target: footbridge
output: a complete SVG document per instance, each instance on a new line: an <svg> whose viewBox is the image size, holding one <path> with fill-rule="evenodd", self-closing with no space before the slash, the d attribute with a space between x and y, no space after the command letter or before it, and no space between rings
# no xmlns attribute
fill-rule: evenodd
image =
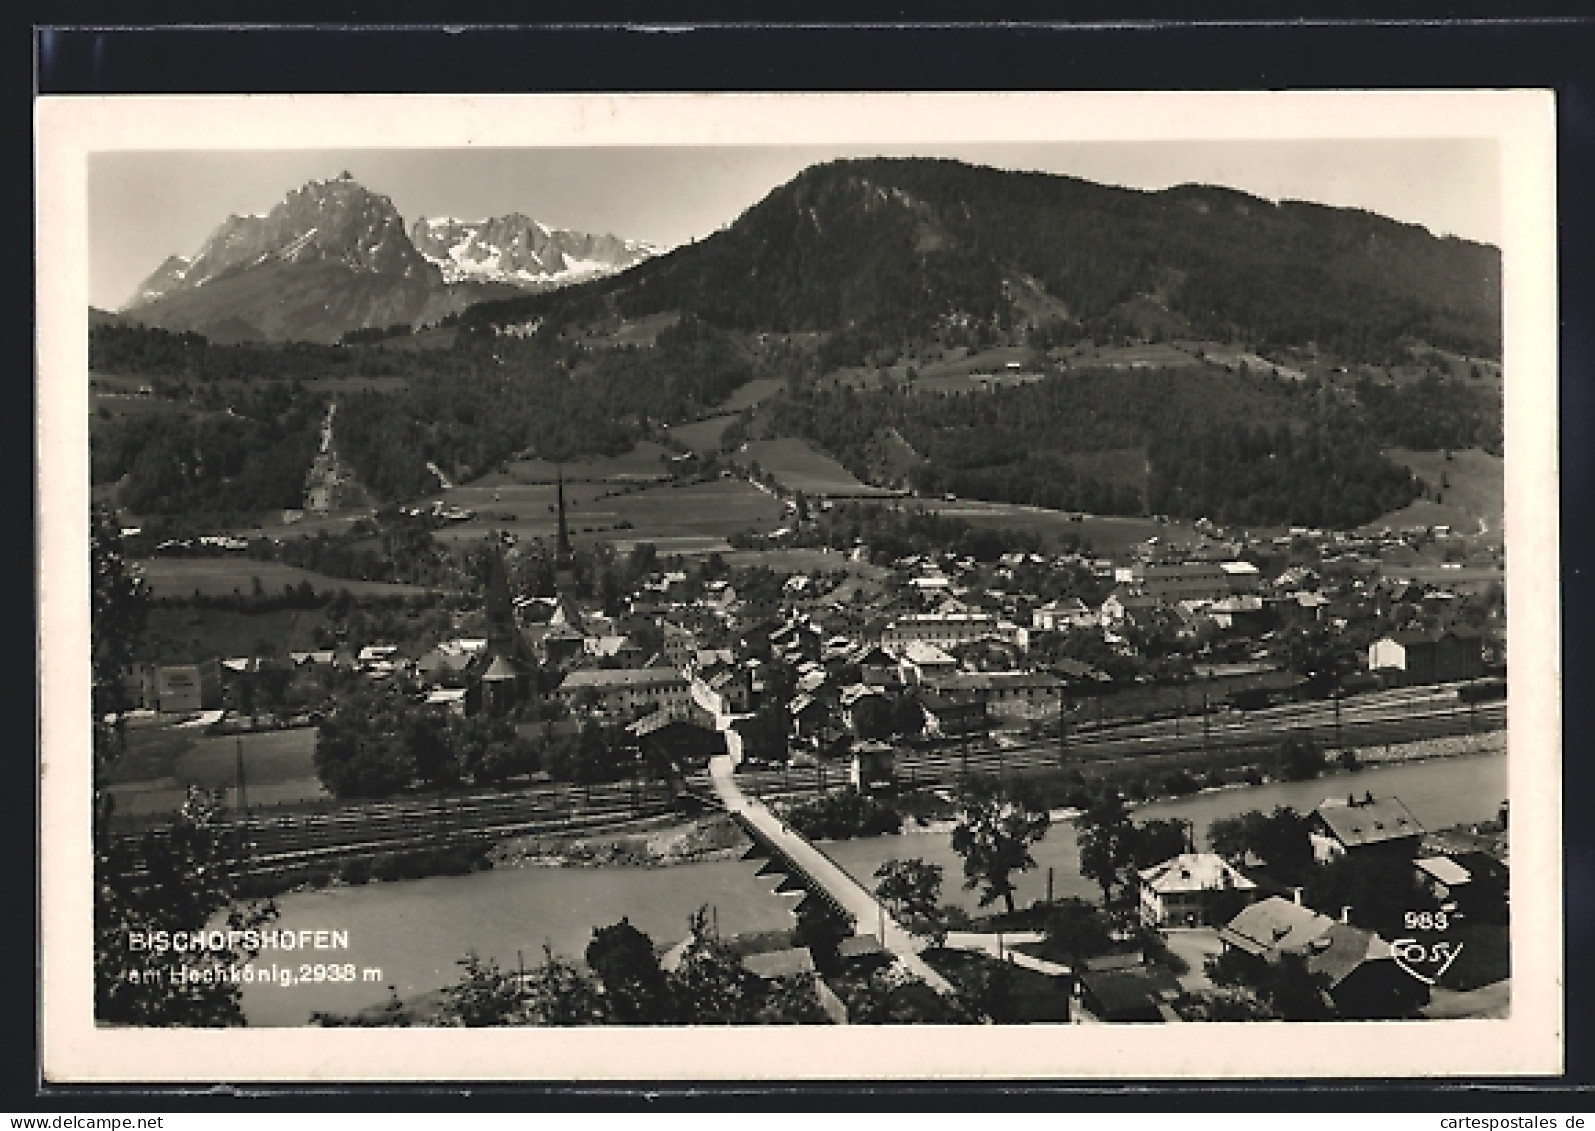
<svg viewBox="0 0 1595 1131"><path fill-rule="evenodd" d="M893 957L897 966L944 994L952 994L955 988L920 956L927 944L902 927L878 899L808 840L785 824L762 802L745 794L734 778L732 757L728 754L710 759L710 775L717 801L753 841L759 853L765 854L806 890L852 918L856 935L878 934L882 945Z"/></svg>

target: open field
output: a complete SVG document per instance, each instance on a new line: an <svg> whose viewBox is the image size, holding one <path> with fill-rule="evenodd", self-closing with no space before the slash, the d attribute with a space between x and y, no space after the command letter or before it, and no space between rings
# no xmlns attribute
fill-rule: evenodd
<svg viewBox="0 0 1595 1131"><path fill-rule="evenodd" d="M666 538L722 539L742 529L772 529L781 517L781 505L774 498L738 478L679 486L663 483L617 489L599 484L567 484L568 524L573 542L587 546L599 541L653 542L663 551ZM497 488L501 501L491 502L493 490L473 487L444 493L450 501L477 510L477 517L469 521L450 523L435 534L440 540L475 540L499 529L522 539L554 537L558 524L553 485ZM489 501L483 503L473 493L485 490Z"/></svg>
<svg viewBox="0 0 1595 1131"><path fill-rule="evenodd" d="M638 346L653 346L660 332L677 324L680 320L680 313L676 311L666 311L631 319L621 319L618 323L587 327L578 333L567 333L565 336L599 348L631 345Z"/></svg>
<svg viewBox="0 0 1595 1131"><path fill-rule="evenodd" d="M579 459L564 464L562 470L567 483L573 480L632 480L660 478L667 474L667 463L670 453L659 444L642 440L629 451L613 457L601 456ZM524 483L554 483L561 469L551 462L539 458L511 463L507 468L509 480ZM475 481L479 486L487 481Z"/></svg>
<svg viewBox="0 0 1595 1131"><path fill-rule="evenodd" d="M1385 453L1393 461L1409 469L1441 495L1441 502L1420 498L1400 510L1389 513L1367 524L1367 528L1451 525L1457 534L1482 536L1494 544L1501 543L1504 512L1504 460L1476 448L1454 451L1449 461L1439 452L1422 452L1391 449Z"/></svg>
<svg viewBox="0 0 1595 1131"><path fill-rule="evenodd" d="M1076 519L1068 512L1015 504L967 500L914 499L904 505L920 507L964 520L972 524L1035 531L1043 535L1074 534L1086 540L1094 551L1105 554L1121 553L1154 537L1166 544L1196 545L1200 538L1183 519L1160 522L1153 518L1085 515Z"/></svg>
<svg viewBox="0 0 1595 1131"><path fill-rule="evenodd" d="M228 533L241 537L271 536L279 539L312 536L323 532L334 535L344 533L356 522L363 518L370 518L374 508L346 507L320 514L301 511L298 518L291 522L284 522L279 515L271 515L253 525L233 527Z"/></svg>
<svg viewBox="0 0 1595 1131"><path fill-rule="evenodd" d="M265 654L280 655L292 651L309 651L318 648L318 629L326 629L329 623L322 609L289 609L255 614L228 610L154 606L150 607L141 643L153 659L185 660L197 656L227 657L252 654L259 644L266 644Z"/></svg>
<svg viewBox="0 0 1595 1131"><path fill-rule="evenodd" d="M317 593L329 593L344 589L357 596L406 596L423 594L428 590L412 585L341 579L278 562L255 560L239 553L216 558L150 558L133 563L141 572L155 598L189 598L197 592L206 596L251 595L257 578L265 595L281 596L285 586L308 582Z"/></svg>
<svg viewBox="0 0 1595 1131"><path fill-rule="evenodd" d="M331 377L324 376L305 379L304 384L309 389L332 394L342 394L356 392L381 392L388 393L402 391L407 385L405 378L396 376L353 376ZM398 349L426 347L403 346L394 345Z"/></svg>
<svg viewBox="0 0 1595 1131"><path fill-rule="evenodd" d="M721 438L727 428L738 416L733 413L725 413L688 424L679 425L671 429L671 436L698 454L715 453L719 451Z"/></svg>
<svg viewBox="0 0 1595 1131"><path fill-rule="evenodd" d="M181 807L189 785L225 792L228 805L236 804L238 752L243 751L245 793L251 806L318 799L327 796L314 772L315 727L224 736L208 736L199 731L163 726L133 728L128 733L128 752L118 762L109 779L119 814L134 815L171 812Z"/></svg>
<svg viewBox="0 0 1595 1131"><path fill-rule="evenodd" d="M767 550L739 550L723 555L727 564L740 567L764 567L779 572L825 573L843 571L851 575L878 581L883 580L891 574L889 569L866 562L853 562L840 552L809 548L779 548Z"/></svg>
<svg viewBox="0 0 1595 1131"><path fill-rule="evenodd" d="M734 413L756 405L773 396L784 387L784 382L778 378L757 378L739 387L720 407L727 412Z"/></svg>
<svg viewBox="0 0 1595 1131"><path fill-rule="evenodd" d="M762 470L772 475L787 489L812 495L871 496L891 496L894 492L861 483L837 461L817 451L805 441L793 438L749 442L740 458L747 461L757 461Z"/></svg>

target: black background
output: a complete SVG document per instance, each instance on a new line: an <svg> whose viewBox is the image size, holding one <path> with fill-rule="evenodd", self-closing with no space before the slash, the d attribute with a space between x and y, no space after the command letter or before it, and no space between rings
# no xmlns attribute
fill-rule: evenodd
<svg viewBox="0 0 1595 1131"><path fill-rule="evenodd" d="M915 6L917 21L941 13L945 23L905 25L898 7L849 5L850 25L820 23L819 6L763 5L760 25L712 22L747 17L719 5L677 6L669 18L631 6L583 4L580 18L613 22L485 26L489 21L527 18L498 5L228 3L228 18L257 26L213 27L218 5L170 1L141 15L168 26L138 28L127 5L57 3L33 14L33 94L437 92L441 93L780 90L1552 88L1557 92L1559 235L1563 678L1567 1075L1555 1081L1273 1083L1245 1089L1197 1082L1094 1085L1043 1084L970 1085L633 1086L577 1089L491 1087L165 1090L45 1087L20 1041L9 1042L0 1106L15 1113L179 1111L249 1105L317 1111L459 1107L462 1098L513 1108L775 1108L868 1104L900 1111L1033 1105L1068 1109L1408 1110L1481 1114L1496 1111L1587 1112L1595 1071L1595 821L1591 821L1592 628L1590 518L1595 292L1595 209L1589 169L1595 142L1595 22L1556 15L1554 6L1512 8L1546 15L1509 22L1484 17L1488 4L1378 4L1296 12L1283 21L1261 3L1194 20L1164 4L1074 4L1062 23L1056 5L1004 5L1007 23L970 24L966 5ZM13 756L7 843L15 928L22 927L35 850L25 817L35 792L22 757ZM5 933L9 1030L25 1034L24 1009L37 1007L34 940L18 928ZM31 430L7 451L19 476L21 454L32 452ZM346 26L284 26L292 20L347 20ZM456 21L450 28L394 24L427 19ZM11 589L26 590L32 568Z"/></svg>

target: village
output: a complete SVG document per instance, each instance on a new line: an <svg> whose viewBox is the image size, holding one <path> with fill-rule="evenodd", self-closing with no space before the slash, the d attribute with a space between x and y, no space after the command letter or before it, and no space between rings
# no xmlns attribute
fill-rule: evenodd
<svg viewBox="0 0 1595 1131"><path fill-rule="evenodd" d="M661 559L646 545L613 555L602 586L571 547L563 507L553 547L497 541L485 550L483 594L430 639L347 639L304 652L137 663L127 674L130 726L183 725L213 734L303 733L381 693L448 727L488 726L517 748L493 774L463 763L434 785L468 790L449 815L463 833L477 810L504 830L506 809L483 793L536 796L539 816L517 815L516 833L546 833L580 815L589 835L714 797L712 765L723 762L754 801L802 835L865 835L903 820L952 817L961 789L976 776L1029 784L1052 810L1081 819L1109 795L1135 802L1347 769L1504 728L1504 618L1499 579L1416 582L1401 567L1452 534L1431 528L1374 534L1297 530L1255 538L1198 523L1199 539L1177 548L1153 537L1124 553L1006 551L987 559L933 548L887 560L871 545L802 547L803 535L841 505L788 500L787 549L741 555L733 566L719 553ZM1147 948L1135 930L1107 929L1098 953L1063 956L1037 913L998 930L940 931L940 943L1066 981L1070 1020L1223 1020L1228 991L1210 981L1208 966L1245 985L1291 956L1328 1001L1326 1017L1409 1017L1429 1007L1438 963L1413 972L1424 943L1353 922L1349 905L1327 906L1299 868L1277 868L1252 844L1205 852L1189 829L1181 852L1131 864L1118 915L1170 941ZM1505 923L1506 805L1495 823L1433 831L1397 797L1358 793L1301 814L1300 838L1321 865L1345 856L1395 865L1439 922ZM294 825L293 797L278 803L277 832L258 821L256 847L279 863L301 850L347 855L379 826L359 823L367 790L344 788L340 809L364 834L327 838L325 800ZM830 961L892 965L885 911ZM811 948L779 939L745 959L774 978L813 968ZM553 593L528 593L528 564L553 559ZM1482 1005L1441 989L1450 1010L1500 1010L1500 979ZM850 816L818 815L838 793L860 797ZM248 809L242 744L231 801ZM394 827L389 850L417 844L415 825ZM593 809L593 788L616 790L614 810ZM411 788L400 776L384 792L402 805ZM900 946L909 959L927 943Z"/></svg>

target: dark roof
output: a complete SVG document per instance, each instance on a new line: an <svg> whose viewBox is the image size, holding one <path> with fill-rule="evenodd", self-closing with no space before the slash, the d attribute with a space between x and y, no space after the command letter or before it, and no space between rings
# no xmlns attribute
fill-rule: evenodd
<svg viewBox="0 0 1595 1131"><path fill-rule="evenodd" d="M1218 932L1221 941L1254 956L1264 955L1276 951L1302 951L1327 931L1334 921L1288 899L1273 896L1255 902L1244 909Z"/></svg>
<svg viewBox="0 0 1595 1131"><path fill-rule="evenodd" d="M849 959L877 955L886 953L878 938L873 933L847 937L838 944L838 955L844 959Z"/></svg>
<svg viewBox="0 0 1595 1131"><path fill-rule="evenodd" d="M1155 968L1141 967L1136 969L1082 972L1077 976L1083 988L1106 1019L1137 1017L1151 1019L1161 1017L1160 1002L1179 996L1181 989L1178 981L1166 972Z"/></svg>
<svg viewBox="0 0 1595 1131"><path fill-rule="evenodd" d="M964 708L978 708L982 706L982 702L978 696L971 692L947 690L922 692L919 698L924 708L933 712Z"/></svg>
<svg viewBox="0 0 1595 1131"><path fill-rule="evenodd" d="M1413 837L1421 837L1425 831L1417 819L1398 798L1370 798L1363 800L1349 798L1345 801L1329 799L1320 804L1314 812L1335 838L1348 848Z"/></svg>
<svg viewBox="0 0 1595 1131"><path fill-rule="evenodd" d="M1355 970L1369 960L1388 958L1390 953L1389 946L1374 933L1348 924L1337 922L1323 935L1309 946L1307 965L1310 972L1326 974L1331 990L1337 986Z"/></svg>
<svg viewBox="0 0 1595 1131"><path fill-rule="evenodd" d="M747 955L743 959L743 966L756 976L766 980L814 972L815 968L810 950L806 946Z"/></svg>
<svg viewBox="0 0 1595 1131"><path fill-rule="evenodd" d="M482 675L482 679L488 681L502 681L515 679L519 674L515 666L507 657L500 655L495 657Z"/></svg>

